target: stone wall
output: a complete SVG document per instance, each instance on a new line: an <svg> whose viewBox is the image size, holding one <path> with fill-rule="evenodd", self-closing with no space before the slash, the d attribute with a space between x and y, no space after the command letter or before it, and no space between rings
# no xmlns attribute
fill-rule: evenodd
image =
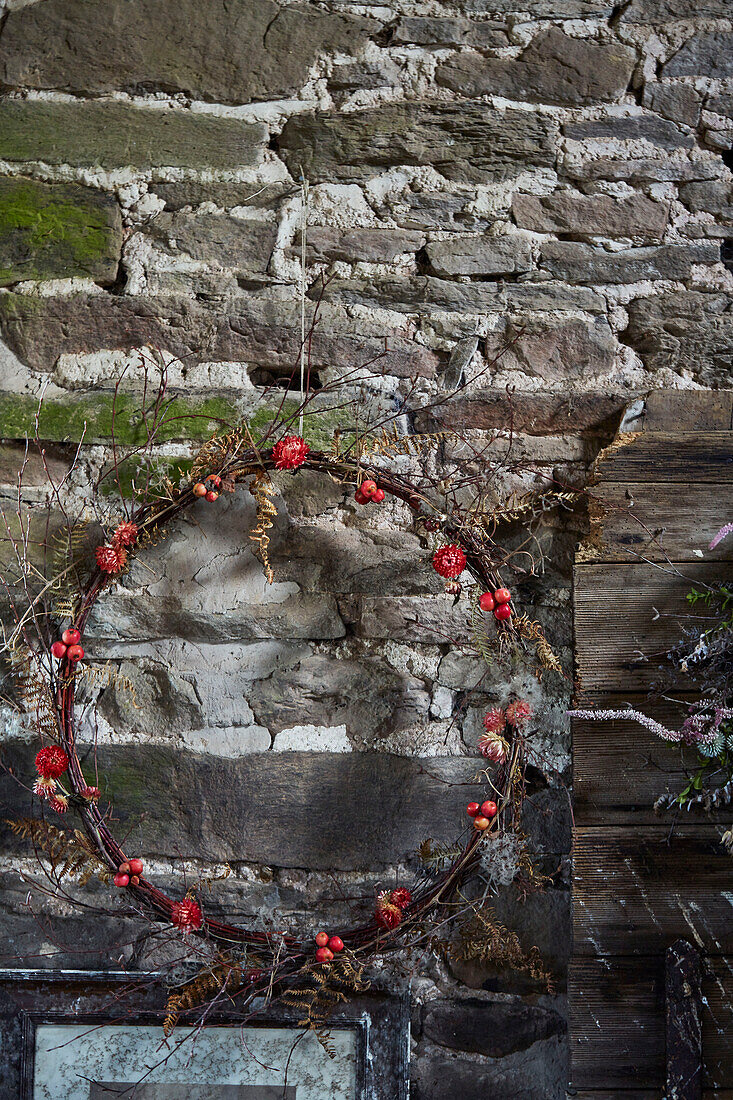
<svg viewBox="0 0 733 1100"><path fill-rule="evenodd" d="M477 473L472 447L503 454L512 427L511 469L489 483L490 498L535 486L583 484L589 462L630 399L653 388L729 386L733 351L730 260L733 214L729 151L733 142L733 23L727 0L489 0L289 3L260 0L0 0L0 273L2 493L9 498L40 390L46 392L41 429L54 470L63 472L82 433L86 446L70 488L81 503L108 459L113 386L127 366L116 424L123 444L136 441L141 380L136 349L159 348L169 360L177 411L199 413L160 437L161 464L176 470L222 418L254 415L265 386L284 385L298 354L302 174L309 183L306 280L311 310L320 309L312 350L313 385L319 388L351 372L351 394L373 410L406 407L405 430L458 429L466 443L444 447L442 461ZM235 868L211 899L245 919L313 927L355 919L380 883L410 875L420 838L450 839L461 824L461 805L445 784L473 774L472 750L483 709L508 691L501 677L485 670L445 642L468 628L462 603L452 610L428 569L404 510L392 503L370 518L336 487L305 475L284 481L272 552L277 582L268 590L246 545L253 511L245 496L207 511L150 553L100 609L90 633L90 653L113 662L136 686L137 707L122 689L101 690L89 729L124 820L161 880L180 882L181 865ZM517 672L508 688L532 697L537 713L532 740L559 778L552 784L535 774L525 824L551 888L522 900L514 886L497 886L496 910L553 968L557 992L548 997L527 976L435 960L414 977L413 1094L420 1100L499 1093L540 1100L564 1096L568 1076L563 995L569 940L567 685ZM28 910L20 846L6 860L4 913L10 949L30 965L141 965L145 954L114 914L95 920L41 898ZM514 578L522 606L543 622L571 668L570 561L578 523L561 513L545 518L536 531L542 574ZM9 759L27 768L27 733L10 717ZM35 458L27 465L27 500L43 498L43 472ZM310 431L327 440L340 416L325 410ZM448 406L426 407L462 379L469 384Z"/></svg>

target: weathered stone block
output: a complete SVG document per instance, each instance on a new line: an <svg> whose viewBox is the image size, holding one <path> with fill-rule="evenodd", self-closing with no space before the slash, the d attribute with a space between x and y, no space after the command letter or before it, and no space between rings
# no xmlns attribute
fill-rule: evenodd
<svg viewBox="0 0 733 1100"><path fill-rule="evenodd" d="M347 304L354 303L373 306L404 313L431 313L441 311L468 313L480 313L502 309L502 289L497 283L484 283L462 284L427 276L415 276L398 279L379 276L370 280L333 280L326 288L324 298ZM316 292L321 296L321 288Z"/></svg>
<svg viewBox="0 0 733 1100"><path fill-rule="evenodd" d="M194 98L224 103L241 103L290 95L300 90L314 61L323 53L356 52L375 23L349 15L326 13L306 4L280 5L269 0L208 0L204 6L196 0L50 0L9 12L0 41L0 77L5 84L78 93L140 92L161 89L186 93Z"/></svg>
<svg viewBox="0 0 733 1100"><path fill-rule="evenodd" d="M39 298L10 293L0 297L0 330L8 346L33 369L51 371L61 355L92 352L104 349L130 349L145 346L157 347L186 362L244 362L291 374L298 357L301 338L296 318L288 325L282 324L283 304L262 305L251 299L240 298L230 302L225 310L183 298L140 298L129 296L83 295ZM314 369L338 363L346 372L371 362L373 371L397 376L434 375L440 359L434 352L401 336L391 336L385 349L385 339L351 332L316 330L311 347L311 363Z"/></svg>
<svg viewBox="0 0 733 1100"><path fill-rule="evenodd" d="M609 115L605 118L569 123L563 126L564 136L577 141L590 141L595 142L616 141L646 142L669 151L676 151L692 148L695 143L692 136L683 132L674 123L649 113L629 115Z"/></svg>
<svg viewBox="0 0 733 1100"><path fill-rule="evenodd" d="M557 28L551 28L536 36L519 59L486 58L477 53L463 53L442 63L436 71L436 83L471 97L488 94L502 95L514 99L573 105L617 100L627 88L636 59L635 51L617 42L597 43L567 36Z"/></svg>
<svg viewBox="0 0 733 1100"><path fill-rule="evenodd" d="M415 1064L415 1069L411 1076L411 1091L417 1100L455 1100L457 1096L469 1098L500 1094L528 1100L559 1100L566 1088L568 1071L565 1043L557 1036L534 1044L530 1050L509 1055L499 1061L479 1062L472 1058L464 1058L441 1051L422 1054Z"/></svg>
<svg viewBox="0 0 733 1100"><path fill-rule="evenodd" d="M733 75L733 34L729 31L709 31L696 34L683 45L662 68L663 76L703 76L723 78ZM699 18L701 13L696 12L694 17ZM730 8L725 14L730 15Z"/></svg>
<svg viewBox="0 0 733 1100"><path fill-rule="evenodd" d="M573 19L594 17L607 18L614 12L610 0L522 0L522 11L548 19ZM514 15L518 11L517 0L461 0L456 6L458 10L471 14L486 13L506 13Z"/></svg>
<svg viewBox="0 0 733 1100"><path fill-rule="evenodd" d="M641 194L620 198L603 195L587 195L565 189L545 197L517 194L513 197L512 210L517 226L536 231L578 235L598 235L610 237L640 237L656 240L663 236L669 216L669 204L652 200Z"/></svg>
<svg viewBox="0 0 733 1100"><path fill-rule="evenodd" d="M660 159L641 157L630 159L608 156L594 157L586 160L575 156L566 157L562 165L562 174L576 180L599 180L622 181L629 184L642 184L646 182L703 180L719 178L721 174L721 161L716 157L692 160L685 156Z"/></svg>
<svg viewBox="0 0 733 1100"><path fill-rule="evenodd" d="M112 197L90 189L70 184L46 184L23 178L0 178L0 285L8 285L18 281L54 278L87 277L104 284L115 282L122 244L122 226L119 206Z"/></svg>
<svg viewBox="0 0 733 1100"><path fill-rule="evenodd" d="M328 82L330 90L340 92L349 92L366 89L385 88L397 86L400 81L400 68L387 57L374 61L366 61L337 63L334 67Z"/></svg>
<svg viewBox="0 0 733 1100"><path fill-rule="evenodd" d="M529 271L532 265L530 244L526 239L516 236L491 237L484 236L471 238L466 237L442 240L428 244L427 253L432 267L437 275L448 278L458 275L489 275L512 274Z"/></svg>
<svg viewBox="0 0 733 1100"><path fill-rule="evenodd" d="M714 215L717 222L721 222L725 225L733 225L733 187L729 182L721 180L688 183L680 186L680 197L683 203L694 213L707 212Z"/></svg>
<svg viewBox="0 0 733 1100"><path fill-rule="evenodd" d="M131 166L144 169L160 166L231 168L251 166L257 163L268 132L261 124L179 110L167 110L137 107L118 102L58 102L6 99L0 105L0 158L13 162L40 161L53 165L68 164L110 169Z"/></svg>
<svg viewBox="0 0 733 1100"><path fill-rule="evenodd" d="M226 209L241 206L256 209L277 209L281 198L296 193L296 188L292 183L282 182L270 183L263 188L248 182L204 182L196 180L182 180L175 182L152 182L149 187L149 192L154 194L164 201L168 211L176 211L188 206L196 207L203 203L212 203L219 207Z"/></svg>
<svg viewBox="0 0 733 1100"><path fill-rule="evenodd" d="M508 309L518 316L524 312L545 311L557 312L570 311L580 311L596 314L606 312L606 303L602 296L594 291L584 287L570 286L546 281L542 282L508 283L504 286L504 295Z"/></svg>
<svg viewBox="0 0 733 1100"><path fill-rule="evenodd" d="M391 263L404 253L417 253L425 244L426 237L421 233L388 229L354 229L342 230L325 226L308 227L306 238L308 263L343 261L349 263L363 262ZM298 239L291 251L292 255L300 255L300 242Z"/></svg>
<svg viewBox="0 0 733 1100"><path fill-rule="evenodd" d="M622 337L639 353L648 369L653 371L664 368L688 371L701 385L729 387L733 371L733 312L729 295L688 291L683 293L669 294L633 301L629 307L629 324Z"/></svg>
<svg viewBox="0 0 733 1100"><path fill-rule="evenodd" d="M542 246L541 267L546 269L554 276L572 282L593 284L612 283L631 283L647 279L689 279L693 263L715 263L719 258L719 246L712 241L691 245L675 245L629 249L619 252L610 252L587 245L573 242L546 241Z"/></svg>
<svg viewBox="0 0 733 1100"><path fill-rule="evenodd" d="M647 84L644 89L643 98L643 105L671 120L694 128L699 121L702 96L688 84Z"/></svg>
<svg viewBox="0 0 733 1100"><path fill-rule="evenodd" d="M510 178L516 175L529 163L539 166L552 164L554 159L553 123L542 115L511 109L497 111L482 103L468 102L459 104L434 103L430 104L402 103L339 115L324 112L296 115L286 123L279 140L279 152L296 179L301 167L311 182L367 179L378 169L401 165L432 166L448 179L478 182Z"/></svg>
<svg viewBox="0 0 733 1100"><path fill-rule="evenodd" d="M183 253L211 269L228 269L247 276L265 275L276 242L277 230L275 223L215 214L196 215L181 213L169 214L163 211L151 223L149 231L153 237L163 242L172 254Z"/></svg>
<svg viewBox="0 0 733 1100"><path fill-rule="evenodd" d="M501 1058L518 1051L527 1050L536 1042L565 1034L568 1026L562 1016L551 1009L517 1003L466 998L459 1001L433 1000L423 1009L421 1033L435 1043L448 1048L482 1055L493 1058Z"/></svg>
<svg viewBox="0 0 733 1100"><path fill-rule="evenodd" d="M463 18L443 18L424 16L408 16L400 19L393 33L392 41L401 44L413 44L427 46L463 46L474 47L478 49L499 48L510 44L506 30L499 25L486 21L474 21Z"/></svg>
<svg viewBox="0 0 733 1100"><path fill-rule="evenodd" d="M475 758L430 758L428 768L419 760L380 754L352 753L262 753L236 759L197 754L160 747L131 746L90 748L87 765L92 775L96 758L104 798L113 801L119 835L128 835L131 846L149 857L156 855L207 860L252 861L278 867L342 870L387 867L413 854L427 835L439 842L452 842L464 826L464 805L481 790L470 782L476 771ZM28 795L4 773L0 786L4 815L26 813ZM8 746L5 760L15 766L17 775L29 775L33 765L30 746ZM25 842L17 840L12 847L17 852Z"/></svg>
<svg viewBox="0 0 733 1100"><path fill-rule="evenodd" d="M662 23L673 20L692 20L706 18L724 18L730 16L730 6L727 0L689 0L633 0L620 14L621 22L645 24Z"/></svg>
<svg viewBox="0 0 733 1100"><path fill-rule="evenodd" d="M486 356L491 358L501 353L500 366L502 370L515 370L550 381L585 381L611 372L614 366L616 344L606 318L598 316L592 323L574 319L564 324L552 325L529 319L513 322L486 338Z"/></svg>
<svg viewBox="0 0 733 1100"><path fill-rule="evenodd" d="M487 431L505 429L510 422L515 432L533 435L576 433L595 433L612 434L613 422L621 413L628 402L628 394L613 395L603 391L592 391L553 394L528 392L515 392L509 398L504 391L485 390L454 397L450 402L418 415L416 419L416 431L434 431L449 428Z"/></svg>
<svg viewBox="0 0 733 1100"><path fill-rule="evenodd" d="M721 93L708 97L705 102L705 111L720 115L726 118L733 118L733 91L726 93Z"/></svg>

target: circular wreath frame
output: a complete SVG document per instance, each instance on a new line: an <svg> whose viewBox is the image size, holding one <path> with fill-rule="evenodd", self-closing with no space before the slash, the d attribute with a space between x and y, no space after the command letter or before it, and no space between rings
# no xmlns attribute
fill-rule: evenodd
<svg viewBox="0 0 733 1100"><path fill-rule="evenodd" d="M385 929L374 919L359 926L330 933L340 936L347 950L365 959L396 947L409 928L450 901L478 863L478 849L490 833L498 831L507 815L512 815L512 796L521 761L521 742L515 731L504 763L500 765L492 796L497 802L497 813L484 833L474 828L459 855L432 882L416 888L397 928ZM482 590L502 587L497 569L500 554L487 535L465 525L461 519L439 511L407 477L355 460L310 449L297 469L309 469L332 477L339 483L358 487L367 477L386 493L406 503L428 526L465 551L467 569ZM63 658L57 682L55 700L61 728L61 742L68 756L70 780L85 831L106 865L114 872L127 858L96 803L82 797L87 786L77 751L75 715L76 664ZM166 499L140 503L128 519L138 527L138 547L142 535L151 534L189 509L200 498L193 493L194 476L189 484ZM212 448L213 466L199 475L204 479L217 475L232 485L266 475L277 466L272 448L261 450L252 448L224 458L216 468L216 448ZM276 955L267 932L251 930L202 914L202 926L194 932L223 946L244 945ZM313 961L313 942L285 935L277 947L277 984ZM170 922L176 901L141 875L138 885L124 887L143 908ZM97 568L80 600L74 624L82 633L97 600L117 577ZM267 971L253 971L249 983L252 994L273 984ZM498 631L512 631L512 620L497 623Z"/></svg>

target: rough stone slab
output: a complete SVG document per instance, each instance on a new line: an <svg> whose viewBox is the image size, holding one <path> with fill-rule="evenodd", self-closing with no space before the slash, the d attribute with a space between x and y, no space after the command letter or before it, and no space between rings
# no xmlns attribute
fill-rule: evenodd
<svg viewBox="0 0 733 1100"><path fill-rule="evenodd" d="M511 178L523 170L528 162L536 166L551 165L554 160L553 123L538 114L508 108L500 112L482 103L466 102L459 104L389 104L382 107L339 115L323 112L296 115L287 122L279 139L279 151L295 179L302 168L311 182L368 179L376 170L397 166L431 166L450 180L478 182Z"/></svg>
<svg viewBox="0 0 733 1100"><path fill-rule="evenodd" d="M326 288L324 296L327 301L335 300L342 303L375 306L401 313L434 313L438 312L481 313L502 309L502 289L498 283L456 283L426 275L416 275L401 279L394 279L381 276L367 281L359 279L342 280L334 279ZM319 298L322 291L318 288Z"/></svg>
<svg viewBox="0 0 733 1100"><path fill-rule="evenodd" d="M606 309L606 302L601 295L585 287L568 286L563 284L547 282L527 282L525 283L507 283L504 287L504 295L508 309L518 316L524 311L580 311L593 314L604 313Z"/></svg>
<svg viewBox="0 0 733 1100"><path fill-rule="evenodd" d="M536 1042L565 1034L567 1026L562 1016L554 1010L519 1003L508 1004L504 1001L481 1000L468 997L459 1001L433 1000L422 1011L421 1034L443 1047L482 1055L493 1058L503 1058L515 1052L528 1049Z"/></svg>
<svg viewBox="0 0 733 1100"><path fill-rule="evenodd" d="M667 294L633 302L629 306L629 324L622 336L640 355L648 369L652 371L667 367L673 370L688 370L702 385L729 388L733 374L733 310L729 295L689 291L680 294Z"/></svg>
<svg viewBox="0 0 733 1100"><path fill-rule="evenodd" d="M714 113L722 116L726 118L733 118L733 91L726 93L722 93L708 97L705 102L705 111ZM686 84L681 87L687 87Z"/></svg>
<svg viewBox="0 0 733 1100"><path fill-rule="evenodd" d="M416 191L408 189L386 202L377 212L379 216L392 218L399 225L405 228L424 231L431 230L484 231L496 222L496 215L477 213L472 207L477 197L475 189L467 188L459 191L442 192ZM508 200L505 204L505 211L508 215ZM497 209L497 213L502 212L501 204Z"/></svg>
<svg viewBox="0 0 733 1100"><path fill-rule="evenodd" d="M697 126L699 120L702 98L701 94L689 85L685 84L647 84L644 89L643 96L643 105L673 121L692 127Z"/></svg>
<svg viewBox="0 0 733 1100"><path fill-rule="evenodd" d="M184 180L175 182L152 182L149 187L149 192L154 194L165 202L167 211L176 211L186 207L194 208L203 203L212 203L219 207L226 209L242 206L254 209L277 209L282 198L295 194L297 189L293 184L279 181L263 187L247 182L203 182L195 180Z"/></svg>
<svg viewBox="0 0 733 1100"><path fill-rule="evenodd" d="M243 362L290 373L297 363L301 335L295 323L283 326L278 317L242 298L229 302L225 308L205 305L185 298L142 298L104 295L31 298L25 295L11 294L0 297L0 330L6 343L30 368L50 372L61 355L119 348L125 350L145 346L158 347L188 362ZM316 330L310 357L315 369L337 363L346 371L370 363L372 372L399 376L434 375L441 358L432 351L401 336L384 334L379 338L347 332Z"/></svg>
<svg viewBox="0 0 733 1100"><path fill-rule="evenodd" d="M545 197L515 193L512 203L512 213L518 226L540 232L580 235L600 235L610 237L642 237L653 240L661 239L667 224L670 204L653 200L641 194L620 198L603 195L585 195L579 192L564 190Z"/></svg>
<svg viewBox="0 0 733 1100"><path fill-rule="evenodd" d="M729 31L699 32L688 40L662 68L663 76L703 76L723 78L733 75L733 34ZM726 13L730 17L730 7Z"/></svg>
<svg viewBox="0 0 733 1100"><path fill-rule="evenodd" d="M727 225L733 224L733 187L729 182L721 180L682 184L679 191L681 200L692 212L696 213L705 211L714 215L717 222Z"/></svg>
<svg viewBox="0 0 733 1100"><path fill-rule="evenodd" d="M291 95L300 90L314 61L323 53L355 53L378 23L345 14L328 14L306 4L281 5L268 0L162 0L49 0L9 12L0 39L0 78L5 85L94 94L124 91L136 94L146 91L184 92L194 98L223 103L242 103Z"/></svg>
<svg viewBox="0 0 733 1100"><path fill-rule="evenodd" d="M443 18L423 16L407 17L400 19L392 34L391 42L398 44L411 44L427 46L466 46L480 49L497 48L509 45L509 39L506 31L502 26L486 21L475 21L463 18Z"/></svg>
<svg viewBox="0 0 733 1100"><path fill-rule="evenodd" d="M116 278L122 243L122 224L119 206L111 196L72 184L46 184L33 180L13 177L0 179L0 287L20 281L54 278L87 277L103 284L113 283Z"/></svg>
<svg viewBox="0 0 733 1100"><path fill-rule="evenodd" d="M489 1097L497 1094L520 1098L524 1100L547 1100L551 1097L560 1097L566 1087L569 1069L565 1044L559 1036L536 1042L529 1050L509 1055L498 1062L478 1062L470 1057L463 1058L439 1049L435 1052L424 1052L415 1064L415 1069L411 1077L411 1094L418 1100L453 1100L457 1097Z"/></svg>
<svg viewBox="0 0 733 1100"><path fill-rule="evenodd" d="M464 600L453 606L450 598L443 594L434 596L401 596L397 597L363 596L360 602L360 611L356 625L356 632L361 637L388 639L395 641L418 642L437 644L444 643L453 637L467 637L470 631L470 608Z"/></svg>
<svg viewBox="0 0 733 1100"><path fill-rule="evenodd" d="M510 322L504 329L487 335L485 352L488 358L500 355L499 370L518 370L532 377L544 378L549 381L572 381L580 383L610 373L614 368L616 343L606 318L600 316L591 321L573 320L563 324L544 323L529 317Z"/></svg>
<svg viewBox="0 0 733 1100"><path fill-rule="evenodd" d="M636 51L617 42L598 43L570 37L557 28L551 28L536 36L518 59L487 58L478 53L466 52L441 63L436 71L436 83L469 97L491 94L540 102L573 105L615 101L626 91L636 60Z"/></svg>
<svg viewBox="0 0 733 1100"><path fill-rule="evenodd" d="M621 22L645 24L662 23L673 20L691 20L707 18L730 18L730 7L729 0L689 0L633 0L620 14Z"/></svg>
<svg viewBox="0 0 733 1100"><path fill-rule="evenodd" d="M572 282L593 284L606 283L631 283L647 279L689 279L693 263L715 263L719 258L719 246L713 242L702 242L694 245L666 246L628 249L620 252L610 252L580 243L548 241L542 245L541 267L545 268L554 276Z"/></svg>
<svg viewBox="0 0 733 1100"><path fill-rule="evenodd" d="M13 162L41 161L53 165L68 164L109 169L132 166L142 169L166 166L230 168L253 166L258 162L268 132L262 124L184 111L135 107L119 102L58 102L7 99L0 103L0 158Z"/></svg>
<svg viewBox="0 0 733 1100"><path fill-rule="evenodd" d="M642 114L626 115L609 115L605 118L568 123L563 126L563 132L566 137L578 141L590 141L595 142L644 141L670 152L693 148L695 143L694 138L683 131L671 121L660 118L656 115L646 112Z"/></svg>
<svg viewBox="0 0 733 1100"><path fill-rule="evenodd" d="M631 184L662 181L695 181L721 178L721 159L712 156L707 159L657 159L651 158L621 159L611 156L602 156L586 160L566 157L561 167L561 174L575 180L600 180L621 181Z"/></svg>
<svg viewBox="0 0 733 1100"><path fill-rule="evenodd" d="M348 93L359 90L394 87L400 84L400 67L386 57L373 61L360 61L336 62L328 81L329 90Z"/></svg>
<svg viewBox="0 0 733 1100"><path fill-rule="evenodd" d="M419 414L416 419L416 430L428 432L450 428L488 431L506 429L508 423L512 424L514 431L534 435L553 435L569 433L609 434L629 400L628 394L613 395L605 391L588 390L579 392L553 394L549 393L515 392L509 398L503 390L486 390L454 397L449 403Z"/></svg>
<svg viewBox="0 0 733 1100"><path fill-rule="evenodd" d="M512 274L529 271L532 265L530 243L520 236L509 236L497 237L483 236L472 238L457 238L438 241L428 244L427 253L432 267L437 275L446 278L458 275L489 275Z"/></svg>
<svg viewBox="0 0 733 1100"><path fill-rule="evenodd" d="M173 254L183 253L199 263L205 264L210 269L225 269L251 276L265 274L276 242L277 228L274 223L214 214L195 215L163 212L156 217L149 227L149 233Z"/></svg>
<svg viewBox="0 0 733 1100"><path fill-rule="evenodd" d="M425 244L426 238L422 233L389 229L350 229L344 230L323 226L308 227L306 238L308 263L341 261L349 263L363 262L391 263L404 253L417 253ZM300 256L300 242L298 238L290 254Z"/></svg>
<svg viewBox="0 0 733 1100"><path fill-rule="evenodd" d="M97 755L103 797L114 802L117 836L129 836L128 844L144 855L263 863L271 866L331 870L353 870L389 866L413 854L427 836L444 843L453 842L465 828L465 804L481 791L469 782L476 772L476 757L411 759L383 754L294 752L253 754L241 759L224 759L161 747L127 746L112 749L100 746ZM28 811L27 793L5 774L0 781L2 816L20 816ZM30 776L33 755L26 744L6 750L5 760L15 766L16 774ZM85 766L94 774L91 750ZM12 847L18 852L26 842L18 840Z"/></svg>
<svg viewBox="0 0 733 1100"><path fill-rule="evenodd" d="M609 0L522 0L522 8L518 9L517 0L460 0L455 7L462 12L469 14L480 14L505 13L513 15L519 10L548 19L576 19L593 17L608 18L613 12L613 7Z"/></svg>

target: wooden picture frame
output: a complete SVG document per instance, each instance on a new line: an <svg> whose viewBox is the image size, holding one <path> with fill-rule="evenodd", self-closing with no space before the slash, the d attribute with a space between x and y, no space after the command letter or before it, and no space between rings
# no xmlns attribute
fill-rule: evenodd
<svg viewBox="0 0 733 1100"><path fill-rule="evenodd" d="M0 1078L3 1082L3 1097L34 1100L36 1034L43 1024L126 1025L160 1025L162 1041L165 995L159 974L87 971L0 970ZM409 995L392 996L372 993L353 996L334 1012L326 1028L331 1033L347 1029L355 1035L355 1100L408 1100L410 1019ZM231 1005L211 1013L209 1027L287 1028L297 1032L298 1011L279 1007L261 1012L250 1022ZM220 1089L221 1100L234 1100L242 1088L236 1085L234 1090ZM147 1096L139 1090L125 1094L147 1100ZM270 1100L271 1093L263 1085L260 1098ZM282 1087L278 1091L284 1100L289 1096ZM90 1087L90 1098L102 1090ZM261 1100L253 1091L252 1100Z"/></svg>

